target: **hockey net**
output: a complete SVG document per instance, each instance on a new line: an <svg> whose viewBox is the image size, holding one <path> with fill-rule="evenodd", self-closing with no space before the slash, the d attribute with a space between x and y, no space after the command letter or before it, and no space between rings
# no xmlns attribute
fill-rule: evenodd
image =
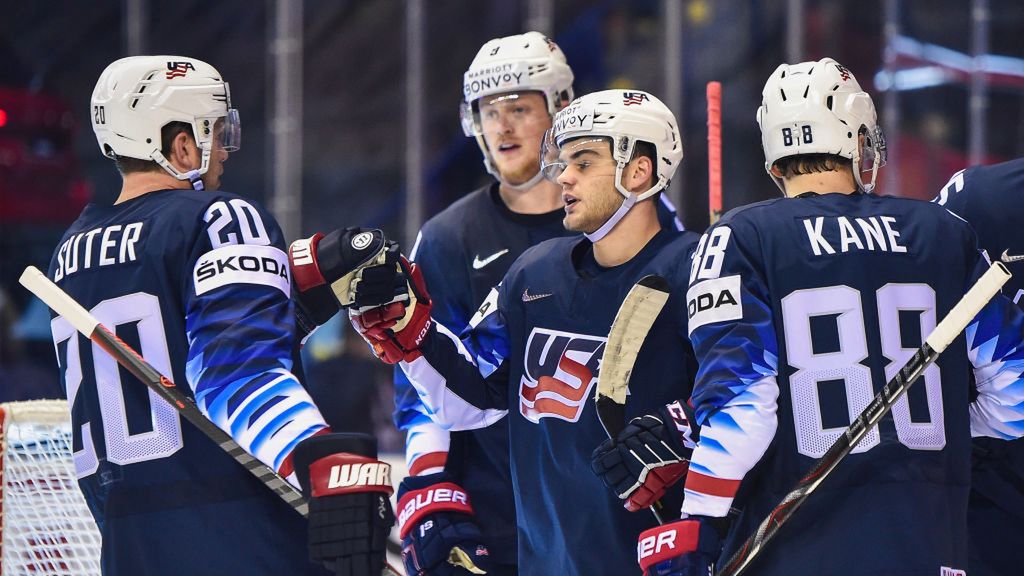
<svg viewBox="0 0 1024 576"><path fill-rule="evenodd" d="M0 404L0 537L0 572L5 576L39 575L68 576L100 575L100 535L77 484L72 458L72 438L70 417L66 402L61 399Z"/></svg>

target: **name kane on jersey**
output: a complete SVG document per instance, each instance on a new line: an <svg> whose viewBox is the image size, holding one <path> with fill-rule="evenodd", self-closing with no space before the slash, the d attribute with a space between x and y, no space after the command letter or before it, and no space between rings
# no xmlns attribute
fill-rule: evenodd
<svg viewBox="0 0 1024 576"><path fill-rule="evenodd" d="M838 244L839 252L846 253L854 249L858 250L885 251L896 253L904 253L908 250L898 242L901 234L895 225L897 218L890 216L872 216L865 218L840 216L836 217L820 217L802 219L802 223L812 250L815 256L826 254L832 255L838 253L834 244ZM826 237L833 238L832 243Z"/></svg>

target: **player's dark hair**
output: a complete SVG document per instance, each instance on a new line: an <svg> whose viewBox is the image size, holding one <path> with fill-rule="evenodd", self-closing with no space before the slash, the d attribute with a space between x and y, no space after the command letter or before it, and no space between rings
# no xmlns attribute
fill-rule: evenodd
<svg viewBox="0 0 1024 576"><path fill-rule="evenodd" d="M154 161L120 156L115 158L115 163L119 171L123 176L131 173L148 172L162 172L163 168ZM185 122L170 122L161 129L161 152L166 158L170 153L172 144L175 138L181 133L185 133L192 134L192 129L190 124Z"/></svg>
<svg viewBox="0 0 1024 576"><path fill-rule="evenodd" d="M782 174L783 178L789 178L800 175L838 170L844 166L852 168L852 161L848 158L832 154L818 153L789 156L778 159L774 164Z"/></svg>

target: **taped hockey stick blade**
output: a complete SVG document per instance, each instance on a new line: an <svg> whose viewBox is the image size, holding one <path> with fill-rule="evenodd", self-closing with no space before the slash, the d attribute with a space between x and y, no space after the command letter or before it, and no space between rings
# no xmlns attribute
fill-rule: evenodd
<svg viewBox="0 0 1024 576"><path fill-rule="evenodd" d="M610 436L615 437L610 428L620 430L624 424L624 407L629 379L643 342L669 297L669 285L665 279L656 275L649 275L640 279L631 289L623 301L612 324L602 358L595 399L599 418Z"/></svg>

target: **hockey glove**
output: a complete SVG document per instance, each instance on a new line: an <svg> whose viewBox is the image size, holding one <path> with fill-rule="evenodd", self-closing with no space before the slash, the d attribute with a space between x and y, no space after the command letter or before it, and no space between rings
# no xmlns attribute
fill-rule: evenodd
<svg viewBox="0 0 1024 576"><path fill-rule="evenodd" d="M693 419L686 414L690 409L685 403L675 402L659 409L657 413L632 419L614 439L605 440L592 454L592 470L619 498L625 500L624 507L632 512L649 507L663 496L666 490L686 475L695 441L691 440L691 429L689 423Z"/></svg>
<svg viewBox="0 0 1024 576"><path fill-rule="evenodd" d="M325 235L318 233L309 238L297 240L289 246L289 260L293 281L293 290L298 328L304 336L333 317L339 309L351 307L362 308L373 307L406 300L405 280L398 265L399 253L398 244L386 240L382 232L376 229L344 228Z"/></svg>
<svg viewBox="0 0 1024 576"><path fill-rule="evenodd" d="M489 554L474 518L468 495L462 488L451 482L445 472L435 474L407 477L399 486L399 522L403 561L408 576L466 576L486 573L490 569Z"/></svg>
<svg viewBox="0 0 1024 576"><path fill-rule="evenodd" d="M645 576L711 576L714 572L714 564L721 552L721 542L726 519L693 516L686 519L649 529L640 534L637 548L638 562Z"/></svg>
<svg viewBox="0 0 1024 576"><path fill-rule="evenodd" d="M401 361L411 361L420 356L419 348L429 332L431 321L430 314L432 303L421 272L416 264L411 264L402 256L398 262L407 280L407 303L397 302L362 311L350 309L349 314L353 326L370 345L376 355L386 363L395 364Z"/></svg>
<svg viewBox="0 0 1024 576"><path fill-rule="evenodd" d="M335 433L311 437L299 443L292 454L295 470L304 494L309 498L309 551L311 560L322 563L339 576L380 576L384 566L386 542L395 518L388 498L393 491L390 481L390 465L377 459L376 439L368 435L352 433Z"/></svg>

